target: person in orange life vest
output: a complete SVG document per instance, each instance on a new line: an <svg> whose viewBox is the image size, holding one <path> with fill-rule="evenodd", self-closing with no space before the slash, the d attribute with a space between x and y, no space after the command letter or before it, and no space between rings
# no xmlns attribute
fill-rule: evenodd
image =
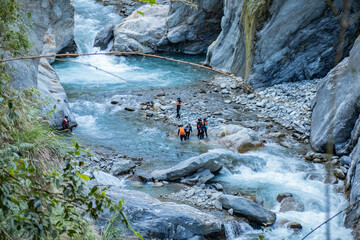
<svg viewBox="0 0 360 240"><path fill-rule="evenodd" d="M178 137L180 134L180 140L183 141L183 139L186 140L186 135L185 130L183 126L184 125L180 125L180 127L178 131Z"/></svg>
<svg viewBox="0 0 360 240"><path fill-rule="evenodd" d="M196 123L197 125L197 130L198 132L197 135L199 139L201 135L201 119L199 118Z"/></svg>
<svg viewBox="0 0 360 240"><path fill-rule="evenodd" d="M70 130L71 131L70 125L70 121L68 120L68 116L65 116L62 121L62 124L63 130Z"/></svg>
<svg viewBox="0 0 360 240"><path fill-rule="evenodd" d="M177 108L177 114L176 118L179 118L180 120L180 108L182 103L180 98L177 98L177 104L176 102Z"/></svg>
<svg viewBox="0 0 360 240"><path fill-rule="evenodd" d="M208 128L208 121L207 123L206 118L204 118L202 123L204 126L204 132L207 138L208 138L207 130Z"/></svg>

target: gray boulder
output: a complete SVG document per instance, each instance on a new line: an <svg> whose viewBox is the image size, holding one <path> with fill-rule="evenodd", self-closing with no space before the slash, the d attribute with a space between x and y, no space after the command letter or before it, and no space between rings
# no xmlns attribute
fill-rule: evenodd
<svg viewBox="0 0 360 240"><path fill-rule="evenodd" d="M166 30L166 26L165 24L169 9L169 5L144 5L137 10L145 15L143 16L136 11L131 15L123 20L120 24L115 27L114 32L114 44L111 51L139 52L143 53L147 53L154 52L159 41L165 34Z"/></svg>
<svg viewBox="0 0 360 240"><path fill-rule="evenodd" d="M205 153L198 156L193 157L181 162L178 164L168 169L160 170L156 170L151 173L152 178L156 180L162 180L173 181L181 179L183 177L189 176L195 174L193 173L201 172L208 169L211 173L215 173L221 170L222 166L219 161L220 155L212 153Z"/></svg>
<svg viewBox="0 0 360 240"><path fill-rule="evenodd" d="M204 184L215 176L209 171L211 170L206 169L206 170L196 173L188 177L183 178L180 182L185 184L192 185L199 185Z"/></svg>
<svg viewBox="0 0 360 240"><path fill-rule="evenodd" d="M208 48L206 63L214 68L239 75L244 78L248 77L249 82L254 88L272 85L283 82L297 81L324 77L334 64L334 59L337 41L340 27L339 22L324 0L273 0L268 6L268 1L261 1L258 11L254 11L253 1L237 0L226 0L224 4L224 15L221 26L222 30L215 43ZM344 47L346 56L353 42L359 22L355 22L348 30ZM246 25L245 20L251 21L254 16L253 35ZM354 13L360 10L360 3L352 0L352 9ZM341 6L343 2L338 0L335 6ZM255 12L251 17L248 12Z"/></svg>
<svg viewBox="0 0 360 240"><path fill-rule="evenodd" d="M102 171L94 171L93 176L94 174L95 179L90 181L89 184L92 185L106 186L121 187L123 186L123 183L117 178L109 174Z"/></svg>
<svg viewBox="0 0 360 240"><path fill-rule="evenodd" d="M141 7L115 27L115 41L112 50L117 51L137 51L147 53L157 51L180 52L188 54L195 54L206 53L208 47L216 38L220 31L220 25L222 14L222 0L196 0L194 3L198 9L183 2L174 1L167 5L156 5L152 6L146 5ZM136 11L144 12L143 16Z"/></svg>
<svg viewBox="0 0 360 240"><path fill-rule="evenodd" d="M242 153L261 147L265 146L264 145L260 140L259 138L259 134L255 131L254 130L242 127L240 130L233 134L229 135L226 136L216 141L219 143L224 145L229 148L233 148L237 150L238 152Z"/></svg>
<svg viewBox="0 0 360 240"><path fill-rule="evenodd" d="M116 26L112 24L108 24L99 31L96 36L94 42L94 47L100 47L101 50L105 50L107 47L109 43L114 37L114 33L113 31L115 27Z"/></svg>
<svg viewBox="0 0 360 240"><path fill-rule="evenodd" d="M272 212L253 202L249 200L242 197L230 195L224 195L220 196L219 200L222 204L223 208L228 209L233 209L234 213L236 213L258 224L266 226L272 225L275 223L276 217L275 213Z"/></svg>
<svg viewBox="0 0 360 240"><path fill-rule="evenodd" d="M292 197L286 197L281 201L280 208L280 212L297 211L301 212L304 211L304 206L301 202L297 200Z"/></svg>
<svg viewBox="0 0 360 240"><path fill-rule="evenodd" d="M110 188L107 194L116 202L120 200L125 200L124 210L127 215L132 227L141 233L144 239L166 239L183 240L190 239L194 237L199 237L199 239L224 239L225 237L221 221L214 216L200 211L190 206L171 202L161 202L147 194L142 192L127 190L116 188Z"/></svg>
<svg viewBox="0 0 360 240"><path fill-rule="evenodd" d="M316 151L325 152L329 141L333 136L336 155L348 155L351 151L360 135L360 58L359 54L360 50L360 37L358 37L350 53L350 57L345 59L339 64L323 79L318 83L315 105L312 113L311 134L310 140L312 146Z"/></svg>
<svg viewBox="0 0 360 240"><path fill-rule="evenodd" d="M136 165L133 161L125 159L118 159L113 165L111 169L111 173L116 176L117 175L119 175L127 173L132 169L136 167Z"/></svg>

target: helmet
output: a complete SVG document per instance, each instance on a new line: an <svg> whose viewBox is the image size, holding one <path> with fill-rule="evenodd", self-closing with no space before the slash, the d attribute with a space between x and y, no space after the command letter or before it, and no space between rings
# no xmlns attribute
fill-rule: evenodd
<svg viewBox="0 0 360 240"><path fill-rule="evenodd" d="M65 116L66 119L68 119L68 116Z"/></svg>

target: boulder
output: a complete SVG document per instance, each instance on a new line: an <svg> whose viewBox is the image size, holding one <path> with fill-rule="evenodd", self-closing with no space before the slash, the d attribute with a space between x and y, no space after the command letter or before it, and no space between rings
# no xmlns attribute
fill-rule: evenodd
<svg viewBox="0 0 360 240"><path fill-rule="evenodd" d="M205 153L198 156L193 157L181 162L178 164L168 169L160 170L154 170L151 174L152 178L159 181L162 180L173 181L181 179L183 177L190 176L197 172L201 172L208 169L211 173L215 173L221 170L222 166L219 161L220 155L213 153Z"/></svg>
<svg viewBox="0 0 360 240"><path fill-rule="evenodd" d="M280 193L282 194L278 194L277 198L276 198L279 203L281 203L283 199L290 197L292 197L294 196L290 193Z"/></svg>
<svg viewBox="0 0 360 240"><path fill-rule="evenodd" d="M260 140L257 132L253 130L246 128L242 128L241 130L236 132L236 133L226 136L216 141L219 143L224 145L229 148L233 148L237 150L239 153L243 153L247 151L256 149L257 148L262 147L265 145Z"/></svg>
<svg viewBox="0 0 360 240"><path fill-rule="evenodd" d="M139 52L144 53L149 53L155 51L160 39L163 37L166 31L166 27L165 23L169 10L169 5L144 5L134 12L129 16L122 21L119 25L115 26L114 31L114 44L111 51ZM138 12L142 12L144 15L139 14Z"/></svg>
<svg viewBox="0 0 360 240"><path fill-rule="evenodd" d="M105 50L107 47L109 43L114 37L114 33L113 31L115 27L116 26L112 24L108 24L99 31L96 36L94 42L93 46L96 47L100 47L101 50Z"/></svg>
<svg viewBox="0 0 360 240"><path fill-rule="evenodd" d="M228 125L223 125L212 128L208 131L209 136L218 137L222 137L236 133L241 130L243 129L243 127L239 125L236 125L230 124Z"/></svg>
<svg viewBox="0 0 360 240"><path fill-rule="evenodd" d="M133 161L125 159L118 159L113 165L111 169L111 173L114 175L119 175L127 173L131 172L129 171L136 167L136 165Z"/></svg>
<svg viewBox="0 0 360 240"><path fill-rule="evenodd" d="M125 107L124 110L129 111L135 111L135 109L130 107Z"/></svg>
<svg viewBox="0 0 360 240"><path fill-rule="evenodd" d="M187 177L183 178L180 182L185 184L192 185L199 185L204 184L215 176L209 171L211 170L206 169L206 170L199 172Z"/></svg>
<svg viewBox="0 0 360 240"><path fill-rule="evenodd" d="M222 0L198 0L194 3L197 9L190 4L175 1L165 5L156 5L152 6L146 5L141 7L134 12L115 28L115 43L112 50L119 51L129 51L152 52L156 51L179 52L190 54L197 54L206 53L208 46L214 41L221 30L222 4ZM140 15L137 11L141 12L145 15Z"/></svg>
<svg viewBox="0 0 360 240"><path fill-rule="evenodd" d="M297 200L292 197L287 197L282 200L280 204L280 212L297 211L301 212L304 211L304 206L301 202Z"/></svg>
<svg viewBox="0 0 360 240"><path fill-rule="evenodd" d="M300 230L302 230L302 225L300 223L296 222L291 222L287 224L287 227L291 229Z"/></svg>
<svg viewBox="0 0 360 240"><path fill-rule="evenodd" d="M297 81L324 77L334 64L334 59L337 41L333 40L338 38L340 27L338 20L325 1L303 0L285 0L261 1L257 4L253 4L253 1L235 0L224 1L224 16L222 20L222 30L213 44L209 46L205 63L217 69L246 78L250 73L249 82L255 88L277 84L283 82ZM359 23L358 21L348 28L344 48L344 54L348 53L353 41ZM354 13L360 10L360 2L352 1L351 9ZM253 20L255 26L250 27L245 23Z"/></svg>
<svg viewBox="0 0 360 240"><path fill-rule="evenodd" d="M358 37L350 53L350 57L345 59L332 70L328 74L325 78L320 81L317 87L317 91L314 108L312 113L311 134L310 138L312 147L317 151L321 152L325 152L330 138L333 136L336 155L348 155L356 143L360 135L360 58L359 54L360 48L360 37Z"/></svg>
<svg viewBox="0 0 360 240"><path fill-rule="evenodd" d="M351 163L351 158L348 156L342 156L339 160L339 162L343 165L350 165Z"/></svg>
<svg viewBox="0 0 360 240"><path fill-rule="evenodd" d="M168 239L181 240L190 239L194 237L198 237L201 239L224 239L225 235L221 221L214 216L200 211L187 205L170 202L161 202L158 200L145 193L137 191L126 190L118 188L110 188L107 194L114 201L125 200L124 210L133 228L140 232L145 239ZM103 217L108 217L109 213L108 213Z"/></svg>
<svg viewBox="0 0 360 240"><path fill-rule="evenodd" d="M94 173L93 174L95 179L92 180L88 183L91 185L110 186L118 187L122 187L124 184L117 178L109 174L102 171L94 171Z"/></svg>
<svg viewBox="0 0 360 240"><path fill-rule="evenodd" d="M242 197L230 195L224 195L220 196L219 200L222 204L223 208L227 209L231 209L232 208L234 213L236 213L260 225L268 226L274 224L276 219L276 215L272 212L253 202L249 200Z"/></svg>
<svg viewBox="0 0 360 240"><path fill-rule="evenodd" d="M338 168L335 168L333 172L336 177L342 180L344 180L346 178L346 174L345 173L342 169Z"/></svg>

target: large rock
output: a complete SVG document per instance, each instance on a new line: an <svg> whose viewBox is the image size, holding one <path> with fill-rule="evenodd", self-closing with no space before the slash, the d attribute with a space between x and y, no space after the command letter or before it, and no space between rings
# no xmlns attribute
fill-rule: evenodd
<svg viewBox="0 0 360 240"><path fill-rule="evenodd" d="M96 36L94 42L94 47L99 47L101 50L105 50L107 47L109 43L114 37L114 33L113 31L115 27L116 26L112 24L108 24L99 31Z"/></svg>
<svg viewBox="0 0 360 240"><path fill-rule="evenodd" d="M301 212L304 211L304 206L301 202L297 200L292 197L286 197L281 201L280 208L280 212L297 211Z"/></svg>
<svg viewBox="0 0 360 240"><path fill-rule="evenodd" d="M250 150L253 150L260 147L264 146L264 145L260 140L257 132L251 129L246 128L242 128L234 134L228 135L216 141L224 145L229 148L233 148L237 150L238 152L243 153Z"/></svg>
<svg viewBox="0 0 360 240"><path fill-rule="evenodd" d="M234 213L236 213L258 224L266 226L272 225L275 223L276 217L275 213L272 212L253 202L249 200L242 197L230 195L224 195L220 196L219 200L222 204L222 206L226 209L233 209Z"/></svg>
<svg viewBox="0 0 360 240"><path fill-rule="evenodd" d="M157 51L182 52L188 54L195 54L206 53L208 47L216 38L220 31L220 25L222 14L222 0L197 0L193 3L198 7L196 8L183 2L177 1L172 2L168 5L156 5L152 6L146 5L141 7L131 15L121 22L115 29L115 42L112 50L117 51L137 51L146 53ZM137 12L143 12L144 16Z"/></svg>
<svg viewBox="0 0 360 240"><path fill-rule="evenodd" d="M141 7L115 27L114 32L114 44L112 48L113 51L140 52L145 53L154 52L159 41L164 35L166 31L166 27L165 24L169 9L169 5L146 5ZM144 16L138 13L138 11L143 13Z"/></svg>
<svg viewBox="0 0 360 240"><path fill-rule="evenodd" d="M277 83L324 77L334 64L334 59L337 43L340 28L340 23L324 0L285 0L261 1L256 5L250 0L224 0L224 15L221 26L222 30L216 41L208 50L206 64L218 69L238 75L245 78L249 75L249 83L255 87L269 86ZM359 21L348 28L347 37L344 45L345 55L350 51ZM360 3L352 0L352 11L357 12L360 8ZM343 1L337 0L335 6L341 6ZM254 27L248 27L253 19ZM256 12L256 6L260 6Z"/></svg>
<svg viewBox="0 0 360 240"><path fill-rule="evenodd" d="M119 175L127 173L132 169L136 167L136 165L133 161L125 159L118 159L113 165L111 171L111 173L115 175Z"/></svg>
<svg viewBox="0 0 360 240"><path fill-rule="evenodd" d="M102 171L95 171L93 174L95 179L92 180L88 183L91 185L98 185L102 187L107 186L118 187L122 187L125 185L119 179L109 174Z"/></svg>
<svg viewBox="0 0 360 240"><path fill-rule="evenodd" d="M238 125L228 124L230 125L223 125L212 128L208 131L209 136L220 137L222 137L236 133L242 130L243 128L242 126Z"/></svg>
<svg viewBox="0 0 360 240"><path fill-rule="evenodd" d="M211 170L206 169L206 170L199 172L196 173L190 176L184 178L179 182L184 183L190 185L199 185L204 184L215 176L209 171Z"/></svg>
<svg viewBox="0 0 360 240"><path fill-rule="evenodd" d="M156 170L151 173L152 178L156 180L162 180L173 181L181 179L183 177L189 176L195 173L204 171L204 170L208 169L211 173L215 173L221 170L222 166L219 162L220 155L213 153L205 153L198 156L193 157L181 162L178 164L168 169L160 170Z"/></svg>
<svg viewBox="0 0 360 240"><path fill-rule="evenodd" d="M358 139L358 143L353 150L350 156L352 160L352 162L347 174L346 179L346 190L350 192L350 204L352 204L356 201L360 199L360 139ZM355 235L356 239L360 239L360 203L351 206L346 213L345 226L349 228L353 228L353 234Z"/></svg>
<svg viewBox="0 0 360 240"><path fill-rule="evenodd" d="M316 151L323 152L327 151L328 142L333 138L335 151L337 155L349 154L354 146L360 134L360 53L360 37L358 37L350 53L350 57L345 59L337 66L318 84L315 105L312 113L311 134L311 145Z"/></svg>
<svg viewBox="0 0 360 240"><path fill-rule="evenodd" d="M62 126L62 120L64 116L68 116L70 122L71 128L77 125L75 117L71 112L66 93L59 81L59 78L55 71L51 66L46 59L42 58L40 61L38 68L38 80L37 87L41 94L41 96L44 100L49 102L43 109L44 114L46 114L50 111L54 110L55 111L50 115L50 119L53 126L58 127ZM57 107L54 109L54 105Z"/></svg>
<svg viewBox="0 0 360 240"><path fill-rule="evenodd" d="M184 240L193 238L196 239L224 239L225 237L222 224L220 220L213 216L186 205L173 203L174 202L161 202L147 194L142 192L127 190L116 188L112 188L108 191L108 195L116 202L120 200L125 200L124 210L127 215L132 227L137 231L139 231L145 239L165 239Z"/></svg>

